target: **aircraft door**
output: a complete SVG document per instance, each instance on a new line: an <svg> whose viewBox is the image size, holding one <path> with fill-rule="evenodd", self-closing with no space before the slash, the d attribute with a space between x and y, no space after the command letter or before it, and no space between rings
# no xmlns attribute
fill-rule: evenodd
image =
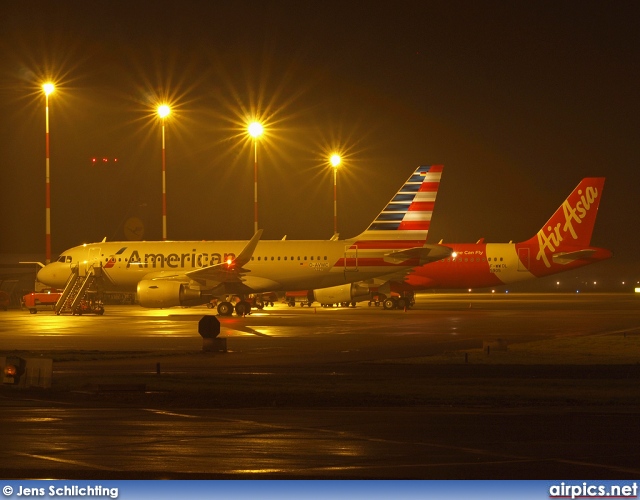
<svg viewBox="0 0 640 500"><path fill-rule="evenodd" d="M86 267L85 270L87 270L91 267L99 267L100 255L100 248L91 247L89 251L88 256L86 263L84 263Z"/></svg>
<svg viewBox="0 0 640 500"><path fill-rule="evenodd" d="M518 271L529 271L530 263L530 248L518 248Z"/></svg>
<svg viewBox="0 0 640 500"><path fill-rule="evenodd" d="M357 245L345 245L344 264L344 268L345 272L350 271L348 272L358 271L358 262Z"/></svg>

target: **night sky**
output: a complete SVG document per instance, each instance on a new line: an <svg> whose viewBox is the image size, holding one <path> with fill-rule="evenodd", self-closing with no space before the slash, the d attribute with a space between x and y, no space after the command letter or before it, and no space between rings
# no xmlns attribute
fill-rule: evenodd
<svg viewBox="0 0 640 500"><path fill-rule="evenodd" d="M0 253L45 253L45 106L40 84L50 78L59 86L50 97L52 241L54 255L83 242L125 238L124 223L132 216L144 222L144 239L161 239L161 127L154 108L165 98L174 108L166 123L168 238L173 239L249 239L253 231L253 148L244 131L247 117L260 116L268 129L259 146L259 217L264 239L328 239L333 231L333 176L327 160L330 149L342 149L346 161L338 173L338 227L342 238L362 232L419 164L445 164L445 168L429 237L430 242L520 241L532 237L584 176L605 176L606 182L592 243L613 250L614 260L593 267L601 275L640 279L639 139L640 125L640 3L636 1L466 1L344 2L74 1L2 1L0 13Z"/></svg>

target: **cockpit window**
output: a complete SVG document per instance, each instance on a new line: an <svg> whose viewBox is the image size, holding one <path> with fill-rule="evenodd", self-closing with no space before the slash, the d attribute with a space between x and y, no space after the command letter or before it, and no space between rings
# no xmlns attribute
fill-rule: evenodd
<svg viewBox="0 0 640 500"><path fill-rule="evenodd" d="M58 262L64 263L66 258L65 256L60 256L58 260Z"/></svg>
<svg viewBox="0 0 640 500"><path fill-rule="evenodd" d="M70 256L65 256L63 255L58 258L57 262L64 263L71 263L72 261L72 257Z"/></svg>

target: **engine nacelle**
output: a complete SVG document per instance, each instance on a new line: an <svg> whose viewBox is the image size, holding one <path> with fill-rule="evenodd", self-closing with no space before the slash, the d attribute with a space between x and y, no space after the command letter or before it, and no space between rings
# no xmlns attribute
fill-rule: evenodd
<svg viewBox="0 0 640 500"><path fill-rule="evenodd" d="M318 289L313 291L314 299L322 304L330 304L348 302L354 302L366 300L370 297L370 293L369 286L364 283L352 283L323 289Z"/></svg>
<svg viewBox="0 0 640 500"><path fill-rule="evenodd" d="M191 289L183 283L171 281L157 280L143 280L138 283L137 290L138 302L142 307L153 308L164 308L178 306L193 306L203 304L209 301L210 297L204 297L200 290Z"/></svg>

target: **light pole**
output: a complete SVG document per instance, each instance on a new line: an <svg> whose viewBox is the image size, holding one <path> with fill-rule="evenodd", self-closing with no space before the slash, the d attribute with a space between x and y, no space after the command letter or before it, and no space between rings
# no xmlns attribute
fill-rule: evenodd
<svg viewBox="0 0 640 500"><path fill-rule="evenodd" d="M254 235L258 230L258 180L257 173L258 169L257 148L258 138L263 134L263 126L258 122L253 121L248 126L248 133L253 138L254 146Z"/></svg>
<svg viewBox="0 0 640 500"><path fill-rule="evenodd" d="M49 95L54 91L55 87L53 83L48 82L42 85L45 96L45 129L46 135L45 140L46 144L45 177L45 260L46 265L51 262L51 236L50 213L50 157L49 134Z"/></svg>
<svg viewBox="0 0 640 500"><path fill-rule="evenodd" d="M166 207L166 166L165 143L165 119L170 113L170 107L167 105L160 105L156 111L161 119L162 127L162 237L163 241L167 239Z"/></svg>
<svg viewBox="0 0 640 500"><path fill-rule="evenodd" d="M338 235L337 226L337 170L341 163L341 157L337 154L333 154L330 158L330 164L333 169L333 200L334 222L334 236Z"/></svg>

